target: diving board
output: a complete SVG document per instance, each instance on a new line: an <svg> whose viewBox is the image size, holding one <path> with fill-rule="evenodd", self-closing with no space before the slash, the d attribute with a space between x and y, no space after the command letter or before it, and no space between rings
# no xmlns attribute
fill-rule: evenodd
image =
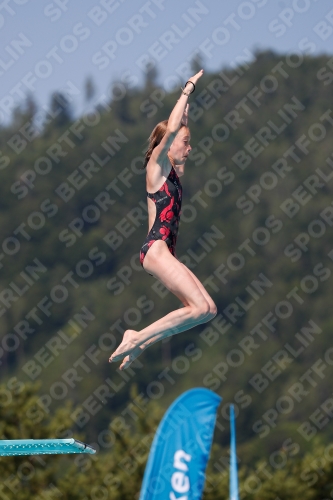
<svg viewBox="0 0 333 500"><path fill-rule="evenodd" d="M35 439L7 440L0 440L0 456L34 455L51 454L87 453L92 454L96 453L96 450L92 447L80 441L71 438L69 439L43 439L39 440Z"/></svg>

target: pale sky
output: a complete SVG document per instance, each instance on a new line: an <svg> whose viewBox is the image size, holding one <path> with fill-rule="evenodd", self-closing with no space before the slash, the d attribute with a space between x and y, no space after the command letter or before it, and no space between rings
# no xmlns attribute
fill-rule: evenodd
<svg viewBox="0 0 333 500"><path fill-rule="evenodd" d="M0 124L8 122L14 105L22 101L23 97L30 89L39 105L47 105L52 92L71 86L78 90L73 103L76 113L81 114L84 108L83 86L87 76L93 77L98 97L104 94L109 95L111 83L122 78L130 79L133 84L141 84L144 76L143 68L148 59L158 67L160 83L170 90L184 73L185 64L198 51L204 59L204 67L209 71L218 70L236 63L244 54L248 60L256 50L271 49L279 53L289 53L297 51L314 54L333 52L333 0L139 0L43 0L0 0L0 81L1 85L0 104Z"/></svg>

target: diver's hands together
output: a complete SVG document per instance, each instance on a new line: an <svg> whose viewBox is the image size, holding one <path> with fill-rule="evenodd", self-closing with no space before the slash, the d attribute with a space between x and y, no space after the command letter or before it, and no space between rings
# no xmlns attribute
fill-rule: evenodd
<svg viewBox="0 0 333 500"><path fill-rule="evenodd" d="M184 91L185 93L189 92L188 95L194 91L194 89L193 85L196 85L197 82L204 72L202 68L200 71L190 78L185 86ZM188 124L188 118L189 104L187 104L185 108L181 122L183 125L187 126Z"/></svg>
<svg viewBox="0 0 333 500"><path fill-rule="evenodd" d="M190 78L189 77L189 82L193 82L195 85L199 79L200 78L202 77L204 72L202 68L199 72ZM188 84L189 86L191 85L189 84Z"/></svg>

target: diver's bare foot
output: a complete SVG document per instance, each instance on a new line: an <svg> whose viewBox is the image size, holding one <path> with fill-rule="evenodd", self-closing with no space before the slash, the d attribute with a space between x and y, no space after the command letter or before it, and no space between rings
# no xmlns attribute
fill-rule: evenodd
<svg viewBox="0 0 333 500"><path fill-rule="evenodd" d="M122 342L110 357L108 362L116 362L121 360L131 353L137 346L138 341L137 332L133 330L126 330L124 333Z"/></svg>
<svg viewBox="0 0 333 500"><path fill-rule="evenodd" d="M138 347L137 347L128 355L124 358L119 368L121 370L123 370L129 367L132 362L140 356L145 349L145 347L146 346L142 345Z"/></svg>

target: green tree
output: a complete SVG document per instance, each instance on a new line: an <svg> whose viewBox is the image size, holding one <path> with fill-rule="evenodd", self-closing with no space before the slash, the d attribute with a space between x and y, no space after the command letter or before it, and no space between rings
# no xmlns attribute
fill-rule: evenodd
<svg viewBox="0 0 333 500"><path fill-rule="evenodd" d="M51 101L50 106L53 116L55 116L54 123L55 127L62 127L70 123L72 119L72 112L70 103L67 97L63 93L59 92L54 92L51 97Z"/></svg>
<svg viewBox="0 0 333 500"><path fill-rule="evenodd" d="M95 95L96 91L95 85L92 77L90 75L85 81L84 86L84 90L85 100L87 103L91 101Z"/></svg>

